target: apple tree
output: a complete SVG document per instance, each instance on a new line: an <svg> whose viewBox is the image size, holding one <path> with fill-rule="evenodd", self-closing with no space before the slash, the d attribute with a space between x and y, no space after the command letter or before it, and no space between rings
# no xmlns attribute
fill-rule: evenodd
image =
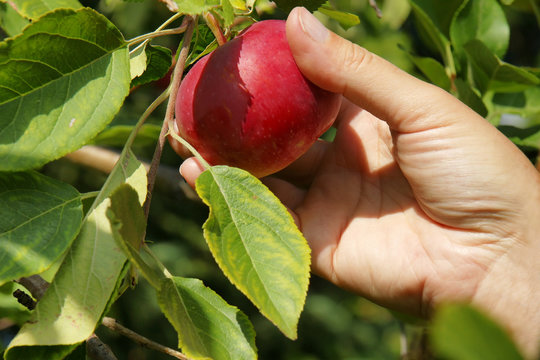
<svg viewBox="0 0 540 360"><path fill-rule="evenodd" d="M0 45L0 288L11 300L0 313L15 329L2 356L6 359L61 359L68 358L117 359L95 333L105 326L149 347L181 359L255 359L265 343L258 343L250 317L196 277L175 273L152 248L153 228L148 225L157 206L160 177L185 191L184 200L199 198L209 207L208 217L199 231L223 276L286 338L296 339L310 280L310 248L285 207L253 174L234 166L208 166L197 182L196 193L182 185L177 173L159 167L163 156L171 156L166 139L170 136L186 145L204 162L204 158L174 131L175 108L184 73L196 67L203 57L232 40L253 23L267 18L284 18L295 5L304 5L345 37L362 21L387 22L399 32L409 32L418 46L394 46L390 51L408 64L407 70L455 95L501 130L535 162L540 146L540 69L514 65L506 57L512 44L509 16L522 11L540 24L540 10L534 0L385 1L381 7L373 0L358 15L346 1L232 0L163 0L150 6L162 8L156 29L128 37L100 7L73 0L0 0L0 25L5 35ZM429 327L429 352L451 359L521 358L517 349L497 324L468 306L452 305L442 309L428 325L395 315L414 329ZM149 285L159 309L175 334L176 350L159 344L159 339L147 339L124 327L110 316L115 305L143 283ZM71 159L107 173L90 192L46 172L46 168L60 159ZM117 120L127 107L138 120L126 126ZM161 90L152 97L138 97L140 90L148 87ZM152 148L150 160L138 155L140 147ZM177 212L185 211L187 205L179 203ZM323 136L331 142L332 128ZM427 353L422 345L407 344ZM119 149L112 156L109 147ZM410 351L404 343L402 353Z"/></svg>

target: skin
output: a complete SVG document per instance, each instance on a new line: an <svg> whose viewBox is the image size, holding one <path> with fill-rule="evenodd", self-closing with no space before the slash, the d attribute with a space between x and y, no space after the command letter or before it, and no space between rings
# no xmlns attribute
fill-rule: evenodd
<svg viewBox="0 0 540 360"><path fill-rule="evenodd" d="M418 80L364 49L328 31L302 7L291 12L287 22L287 37L297 64L307 78L324 89L342 94L345 99L335 124L337 134L334 143L317 142L304 156L275 176L264 180L271 190L287 205L312 248L312 268L314 272L340 286L395 310L426 317L440 304L449 301L468 302L484 310L504 326L529 359L538 356L540 333L540 199L540 174L522 153L494 127L458 100L443 90ZM181 172L191 186L203 169L193 157L182 164Z"/></svg>

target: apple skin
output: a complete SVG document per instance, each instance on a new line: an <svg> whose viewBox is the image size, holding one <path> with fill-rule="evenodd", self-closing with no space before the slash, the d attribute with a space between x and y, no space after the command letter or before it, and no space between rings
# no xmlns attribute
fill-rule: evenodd
<svg viewBox="0 0 540 360"><path fill-rule="evenodd" d="M281 170L305 153L308 149L333 123L341 105L341 95L326 91L309 82L300 72L294 60L286 38L284 20L266 20L254 24L238 36L199 60L192 68L181 83L176 102L176 131L196 149L209 164L214 165L222 164L242 168L257 177L263 177ZM169 136L172 147L181 155L186 155L185 148Z"/></svg>

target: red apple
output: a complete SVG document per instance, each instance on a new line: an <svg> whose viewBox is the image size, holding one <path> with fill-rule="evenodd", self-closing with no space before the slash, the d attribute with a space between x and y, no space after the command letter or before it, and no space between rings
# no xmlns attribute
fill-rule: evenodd
<svg viewBox="0 0 540 360"><path fill-rule="evenodd" d="M336 116L341 103L341 96L324 90L309 82L300 72L294 60L286 38L285 21L267 20L256 23L236 37L197 62L182 81L176 103L176 124L179 135L189 142L211 165L223 164L243 168L259 178L279 171L304 154L320 135L330 127ZM179 154L184 154L182 147L176 140L170 138L171 144Z"/></svg>

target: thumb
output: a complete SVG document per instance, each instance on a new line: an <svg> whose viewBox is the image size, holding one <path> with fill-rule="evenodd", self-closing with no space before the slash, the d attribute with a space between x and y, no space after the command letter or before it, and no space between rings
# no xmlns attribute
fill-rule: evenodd
<svg viewBox="0 0 540 360"><path fill-rule="evenodd" d="M410 75L383 59L361 47L329 31L310 13L304 8L295 8L289 15L286 26L288 41L295 60L303 74L311 81L320 87L330 91L342 94L352 102L388 123L392 130L405 133L414 132L447 125L449 121L455 121L459 116L448 117L448 109L453 109L453 113L467 112L459 115L474 115L473 111L445 91L433 85L424 82Z"/></svg>

